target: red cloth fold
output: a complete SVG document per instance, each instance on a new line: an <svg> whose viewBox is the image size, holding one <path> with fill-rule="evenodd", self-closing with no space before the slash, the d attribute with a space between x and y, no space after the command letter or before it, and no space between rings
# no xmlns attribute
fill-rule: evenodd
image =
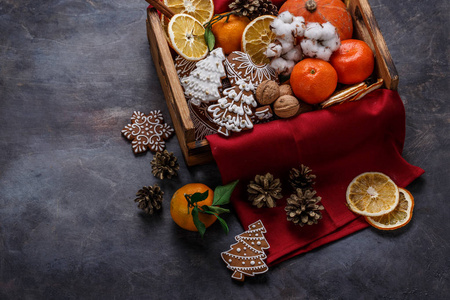
<svg viewBox="0 0 450 300"><path fill-rule="evenodd" d="M232 196L231 202L244 228L260 218L267 230L266 237L271 247L267 252L267 265L274 265L291 257L308 251L369 226L363 218L352 213L346 206L345 194L348 185L354 177L364 172L375 171L385 173L400 187L404 187L425 172L420 168L410 165L401 157L405 135L405 113L403 104L397 92L383 89L379 89L369 94L359 101L335 106L325 109L303 114L291 119L274 121L264 124L256 125L252 131L238 133L228 138L216 134L207 136L213 155L221 174L224 185L239 178L240 182ZM298 168L301 164L310 167L317 176L315 188L325 208L322 220L316 225L301 227L287 221L285 211L286 199L292 192L287 180L290 169L294 167ZM282 179L284 198L278 201L276 208L255 208L247 199L246 185L258 174L264 174L268 172Z"/></svg>

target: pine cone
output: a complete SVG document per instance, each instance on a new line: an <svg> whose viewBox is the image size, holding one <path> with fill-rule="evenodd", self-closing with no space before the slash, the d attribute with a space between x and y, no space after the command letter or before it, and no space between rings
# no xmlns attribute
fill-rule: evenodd
<svg viewBox="0 0 450 300"><path fill-rule="evenodd" d="M312 170L306 166L302 164L299 170L295 168L292 168L289 175L289 182L295 191L297 188L304 189L312 189L312 185L316 183L315 182L316 175L312 174L311 175Z"/></svg>
<svg viewBox="0 0 450 300"><path fill-rule="evenodd" d="M162 204L164 192L161 189L156 183L154 186L148 186L144 187L137 192L135 202L138 202L138 207L148 214L152 214L157 211L158 211L162 208Z"/></svg>
<svg viewBox="0 0 450 300"><path fill-rule="evenodd" d="M303 227L305 224L310 225L319 223L318 220L322 219L322 215L321 210L324 210L324 208L319 202L321 201L321 197L316 195L316 190L307 190L303 191L299 187L296 191L296 194L292 194L287 200L287 204L285 210L287 213L287 220L299 225Z"/></svg>
<svg viewBox="0 0 450 300"><path fill-rule="evenodd" d="M228 5L230 10L240 16L247 16L250 20L254 19L259 16L264 15L277 15L278 11L277 7L269 0L236 0Z"/></svg>
<svg viewBox="0 0 450 300"><path fill-rule="evenodd" d="M266 206L272 208L276 206L276 200L282 198L281 190L281 184L280 179L274 179L272 174L268 173L265 175L255 175L255 181L250 181L247 187L247 190L249 194L248 200L252 202L253 205L259 208Z"/></svg>
<svg viewBox="0 0 450 300"><path fill-rule="evenodd" d="M172 152L169 153L166 149L162 152L157 152L153 157L151 162L152 168L152 172L154 176L160 179L168 178L169 180L173 176L178 176L177 172L179 169L179 165L176 158Z"/></svg>

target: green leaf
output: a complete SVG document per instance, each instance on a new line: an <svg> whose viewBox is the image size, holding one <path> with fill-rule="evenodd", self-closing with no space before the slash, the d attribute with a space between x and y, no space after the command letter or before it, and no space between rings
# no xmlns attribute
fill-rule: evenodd
<svg viewBox="0 0 450 300"><path fill-rule="evenodd" d="M225 233L227 234L229 233L229 229L227 225L226 221L217 215L216 216Z"/></svg>
<svg viewBox="0 0 450 300"><path fill-rule="evenodd" d="M191 195L190 199L190 203L192 204L203 201L203 200L207 199L209 192L207 189L204 193L200 193L198 192Z"/></svg>
<svg viewBox="0 0 450 300"><path fill-rule="evenodd" d="M214 49L215 43L215 37L212 31L210 26L209 26L205 28L205 30L204 37L209 50L210 51L212 51Z"/></svg>
<svg viewBox="0 0 450 300"><path fill-rule="evenodd" d="M233 191L239 180L236 180L224 186L217 186L214 192L214 199L212 205L222 205L227 204L230 202L230 198Z"/></svg>
<svg viewBox="0 0 450 300"><path fill-rule="evenodd" d="M204 233L205 235L206 228L204 224L204 223L201 222L199 218L199 210L197 206L195 206L192 210L193 221L201 236L203 239Z"/></svg>
<svg viewBox="0 0 450 300"><path fill-rule="evenodd" d="M210 206L204 205L200 208L204 211L202 212L213 214L229 213L231 211L228 209L223 208L216 206Z"/></svg>

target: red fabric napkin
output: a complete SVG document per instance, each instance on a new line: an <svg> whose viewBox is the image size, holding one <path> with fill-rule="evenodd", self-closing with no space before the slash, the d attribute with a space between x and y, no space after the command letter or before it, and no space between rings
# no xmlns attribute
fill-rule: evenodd
<svg viewBox="0 0 450 300"><path fill-rule="evenodd" d="M240 182L232 196L231 202L244 228L260 218L267 230L266 237L271 247L267 252L267 265L274 265L287 259L343 237L368 226L363 218L351 212L346 206L345 196L347 187L353 178L364 172L373 171L385 173L400 187L404 187L425 172L420 168L410 165L401 157L405 135L405 113L403 104L397 92L381 89L368 94L361 100L303 114L291 119L274 121L264 124L256 125L253 130L234 134L229 139L217 134L207 136L213 155L221 174L224 185L239 178ZM299 168L300 163L310 167L317 176L315 187L324 207L323 218L317 225L299 227L287 221L285 211L286 199L292 192L287 180L290 169L294 167ZM246 185L258 174L264 174L268 172L282 180L284 198L278 201L276 208L255 208L247 199Z"/></svg>

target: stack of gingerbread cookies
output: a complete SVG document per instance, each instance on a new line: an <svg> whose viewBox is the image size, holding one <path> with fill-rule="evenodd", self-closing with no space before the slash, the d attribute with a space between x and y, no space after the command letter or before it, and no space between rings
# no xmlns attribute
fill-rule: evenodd
<svg viewBox="0 0 450 300"><path fill-rule="evenodd" d="M196 139L201 140L207 135L217 132L225 136L230 136L232 133L252 129L254 124L263 123L279 118L289 118L314 109L311 105L298 100L294 95L288 82L280 85L278 75L269 64L255 65L248 54L239 51L235 51L226 56L221 48L217 48L209 53L205 59L197 62L188 61L179 56L175 60L175 66L187 99L193 121L196 128Z"/></svg>

